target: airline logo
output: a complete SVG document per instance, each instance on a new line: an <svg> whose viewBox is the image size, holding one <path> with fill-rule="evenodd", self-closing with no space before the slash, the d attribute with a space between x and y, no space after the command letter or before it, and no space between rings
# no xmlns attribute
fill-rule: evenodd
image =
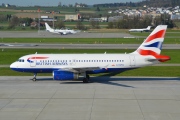
<svg viewBox="0 0 180 120"><path fill-rule="evenodd" d="M138 50L139 54L145 56L149 55L153 56L158 60L161 62L163 62L168 60L171 58L168 56L164 56L159 54L162 48L162 42L163 42L166 30L159 30L159 31L152 35L148 36L148 38L144 41L143 46L139 49Z"/></svg>
<svg viewBox="0 0 180 120"><path fill-rule="evenodd" d="M40 60L50 58L48 57L30 57L26 60L30 63L33 63L33 60Z"/></svg>

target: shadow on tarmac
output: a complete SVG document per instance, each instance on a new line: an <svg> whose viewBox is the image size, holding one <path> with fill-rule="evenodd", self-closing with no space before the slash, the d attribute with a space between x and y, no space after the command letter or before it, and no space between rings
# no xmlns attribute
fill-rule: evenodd
<svg viewBox="0 0 180 120"><path fill-rule="evenodd" d="M117 81L158 81L173 80L178 80L179 82L180 78L179 77L175 78L177 77L172 78L174 77L126 77L128 78L122 77L123 78L119 77L103 76L99 77L91 77L89 83L87 84L95 83L99 83L111 85L125 87L131 88L135 88L135 87L123 84L117 83ZM70 80L66 81L60 81L60 84L86 84L88 83L83 83L82 81L83 77L82 79L81 76L79 80L68 81ZM37 78L37 81L49 81L53 80L53 78Z"/></svg>

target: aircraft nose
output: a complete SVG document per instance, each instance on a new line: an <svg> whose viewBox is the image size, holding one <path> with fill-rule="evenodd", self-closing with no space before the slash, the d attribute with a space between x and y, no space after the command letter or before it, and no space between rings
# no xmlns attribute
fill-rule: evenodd
<svg viewBox="0 0 180 120"><path fill-rule="evenodd" d="M11 64L10 67L11 69L15 69L18 68L17 64L15 62Z"/></svg>

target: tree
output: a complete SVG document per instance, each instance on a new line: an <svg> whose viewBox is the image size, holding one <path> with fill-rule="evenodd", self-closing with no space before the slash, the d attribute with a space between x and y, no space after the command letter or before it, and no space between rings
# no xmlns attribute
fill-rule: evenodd
<svg viewBox="0 0 180 120"><path fill-rule="evenodd" d="M9 28L14 28L14 27L19 25L19 18L17 16L13 16L9 23Z"/></svg>
<svg viewBox="0 0 180 120"><path fill-rule="evenodd" d="M56 25L58 28L64 28L65 26L64 22L61 20L57 22Z"/></svg>
<svg viewBox="0 0 180 120"><path fill-rule="evenodd" d="M0 15L0 20L1 22L5 22L7 20L5 15Z"/></svg>
<svg viewBox="0 0 180 120"><path fill-rule="evenodd" d="M108 22L108 24L107 28L110 28L108 29L112 28L111 29L114 28L113 22Z"/></svg>
<svg viewBox="0 0 180 120"><path fill-rule="evenodd" d="M96 11L100 11L100 9L98 5Z"/></svg>
<svg viewBox="0 0 180 120"><path fill-rule="evenodd" d="M90 21L90 24L93 29L99 29L100 28L99 23L99 21L92 21L94 20Z"/></svg>
<svg viewBox="0 0 180 120"><path fill-rule="evenodd" d="M80 30L85 30L85 26L81 23L83 22L78 21L76 24L76 28Z"/></svg>

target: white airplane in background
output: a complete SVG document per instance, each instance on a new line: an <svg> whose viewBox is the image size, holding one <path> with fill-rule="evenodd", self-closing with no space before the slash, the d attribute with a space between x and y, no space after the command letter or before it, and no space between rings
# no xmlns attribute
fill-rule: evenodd
<svg viewBox="0 0 180 120"><path fill-rule="evenodd" d="M68 28L64 29L63 28L60 30L66 30L68 33L72 34L79 33L81 31L79 30L73 30Z"/></svg>
<svg viewBox="0 0 180 120"><path fill-rule="evenodd" d="M146 32L150 31L151 27L151 26L146 27L148 28L138 29L130 29L129 32Z"/></svg>
<svg viewBox="0 0 180 120"><path fill-rule="evenodd" d="M58 34L65 35L69 34L69 32L65 30L58 29L54 29L50 27L47 23L45 23L46 31L50 31L49 32Z"/></svg>
<svg viewBox="0 0 180 120"><path fill-rule="evenodd" d="M47 23L45 23L46 31L48 31L52 33L55 33L63 35L72 34L74 34L79 32L81 31L77 31L68 29L54 29L50 27Z"/></svg>
<svg viewBox="0 0 180 120"><path fill-rule="evenodd" d="M134 69L159 63L160 62L164 62L170 60L169 56L160 55L162 45L167 27L166 25L158 25L154 30L145 40L139 47L138 49L131 53L127 54L36 54L26 55L19 58L19 60L11 64L10 67L13 70L21 72L27 72L34 73L34 76L33 81L36 81L36 77L37 73L52 73L54 81L55 80L71 80L78 79L79 75L84 75L83 82L86 83L89 81L89 74L103 73L110 72L118 72L120 73L125 71Z"/></svg>

